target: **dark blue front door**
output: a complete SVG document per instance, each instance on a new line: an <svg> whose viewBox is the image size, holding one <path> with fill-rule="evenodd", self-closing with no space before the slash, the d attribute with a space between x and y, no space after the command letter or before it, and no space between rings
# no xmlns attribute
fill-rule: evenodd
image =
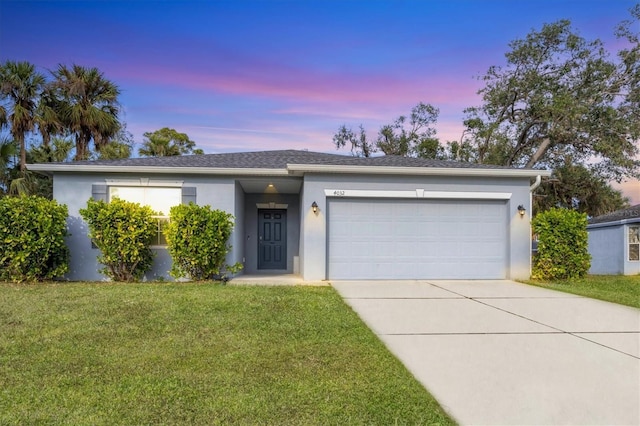
<svg viewBox="0 0 640 426"><path fill-rule="evenodd" d="M258 213L259 218L258 269L287 269L286 255L287 251L286 242L286 210L259 210Z"/></svg>

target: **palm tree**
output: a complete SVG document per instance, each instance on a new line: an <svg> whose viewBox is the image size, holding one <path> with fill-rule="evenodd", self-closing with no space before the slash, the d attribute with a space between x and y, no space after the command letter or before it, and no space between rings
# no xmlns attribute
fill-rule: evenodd
<svg viewBox="0 0 640 426"><path fill-rule="evenodd" d="M53 74L55 80L52 85L56 90L61 101L60 110L60 118L65 127L75 134L76 144L76 151L75 160L83 160L89 158L89 142L93 140L95 148L98 152L121 127L118 119L119 107L117 99L120 92L115 84L104 78L103 74L96 68L86 68L75 64L70 68L60 64L58 68Z"/></svg>
<svg viewBox="0 0 640 426"><path fill-rule="evenodd" d="M65 129L59 115L61 103L56 97L53 86L50 84L46 84L42 93L37 107L35 121L36 119L36 124L42 137L42 143L45 148L49 148L51 137L60 134Z"/></svg>
<svg viewBox="0 0 640 426"><path fill-rule="evenodd" d="M44 76L35 70L35 66L27 62L6 61L4 65L0 66L0 92L4 98L9 99L10 107L7 116L13 138L20 144L20 170L24 173L26 162L25 135L29 132L34 130L36 123L36 111L39 97L45 82Z"/></svg>
<svg viewBox="0 0 640 426"><path fill-rule="evenodd" d="M2 138L0 141L0 194L8 194L11 181L15 174L15 158L18 153L18 149L14 140L7 138Z"/></svg>
<svg viewBox="0 0 640 426"><path fill-rule="evenodd" d="M2 138L0 141L0 170L3 170L11 165L12 159L17 153L16 146L14 142L10 139L6 138Z"/></svg>
<svg viewBox="0 0 640 426"><path fill-rule="evenodd" d="M70 154L71 154L75 145L74 141L69 138L54 137L48 145L43 144L33 147L28 151L27 156L30 163L62 162L69 161Z"/></svg>
<svg viewBox="0 0 640 426"><path fill-rule="evenodd" d="M172 156L180 155L180 152L177 146L172 144L170 140L167 139L151 137L144 141L142 146L139 149L139 156L153 157Z"/></svg>
<svg viewBox="0 0 640 426"><path fill-rule="evenodd" d="M135 144L133 136L127 129L127 125L124 121L120 123L120 127L117 133L108 139L108 143L103 146L97 156L97 160L106 160L130 158Z"/></svg>
<svg viewBox="0 0 640 426"><path fill-rule="evenodd" d="M0 104L0 130L7 122L7 112L5 106ZM1 101L5 96L6 95L1 95L0 98Z"/></svg>
<svg viewBox="0 0 640 426"><path fill-rule="evenodd" d="M7 123L8 125L7 116L7 110L5 105L4 104L5 99L9 98L8 97L2 90L1 86L2 84L0 80L0 129L2 129ZM0 78L1 78L3 70L3 65L0 65Z"/></svg>
<svg viewBox="0 0 640 426"><path fill-rule="evenodd" d="M200 149L195 148L195 142L189 139L188 135L184 133L180 133L174 129L164 128L151 132L145 132L143 135L145 139L141 147L138 152L140 156L154 157L183 155L190 154L203 154L204 152Z"/></svg>

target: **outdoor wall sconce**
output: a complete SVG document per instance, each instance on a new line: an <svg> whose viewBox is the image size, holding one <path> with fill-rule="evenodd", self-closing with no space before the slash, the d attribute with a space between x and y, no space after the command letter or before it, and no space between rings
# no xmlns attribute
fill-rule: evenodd
<svg viewBox="0 0 640 426"><path fill-rule="evenodd" d="M317 213L318 208L318 204L314 201L311 206L313 211L313 213Z"/></svg>
<svg viewBox="0 0 640 426"><path fill-rule="evenodd" d="M517 208L518 212L519 213L521 217L525 215L526 210L524 206L523 205L519 205Z"/></svg>

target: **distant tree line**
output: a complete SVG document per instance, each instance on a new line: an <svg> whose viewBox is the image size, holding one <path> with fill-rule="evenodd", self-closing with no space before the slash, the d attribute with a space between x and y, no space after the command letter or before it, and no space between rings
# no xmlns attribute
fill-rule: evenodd
<svg viewBox="0 0 640 426"><path fill-rule="evenodd" d="M465 109L464 131L459 141L440 142L434 127L440 110L430 104L420 103L412 109L410 116L401 116L392 123L381 127L374 138L369 137L362 125L355 131L345 125L341 126L332 139L337 149L349 148L355 156L371 156L377 153L518 167L552 169L554 175L534 192L535 210L547 210L553 207L570 208L595 216L624 207L629 202L608 182L640 177L640 34L640 3L630 10L631 18L620 23L615 33L622 48L611 59L600 40L587 40L580 36L567 19L555 22L510 43L505 65L491 67L480 79L486 85L478 93L482 98L482 105Z"/></svg>
<svg viewBox="0 0 640 426"><path fill-rule="evenodd" d="M121 107L119 101L120 90L116 84L109 80L96 68L60 65L47 75L40 72L29 62L10 61L0 64L0 130L9 129L0 140L0 196L7 193L36 194L51 197L51 183L47 178L29 173L24 166L28 163L92 160L105 160L131 157L134 149L134 140L121 117ZM137 155L150 156L197 154L202 152L188 136L173 129L164 128L157 131L144 133L145 140ZM31 146L27 149L26 140L31 137Z"/></svg>

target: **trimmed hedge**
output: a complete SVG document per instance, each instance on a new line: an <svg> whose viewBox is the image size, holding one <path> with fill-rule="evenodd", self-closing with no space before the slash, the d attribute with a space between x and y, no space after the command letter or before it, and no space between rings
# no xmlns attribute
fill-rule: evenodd
<svg viewBox="0 0 640 426"><path fill-rule="evenodd" d="M67 227L66 222L68 214L67 206L42 197L32 196L0 197L0 280L17 282L53 279L62 275L68 271L69 251L66 245Z"/></svg>
<svg viewBox="0 0 640 426"><path fill-rule="evenodd" d="M533 232L538 235L538 251L533 260L533 278L539 279L560 280L585 277L589 269L591 258L588 252L587 216L583 213L566 209L554 208L536 215L532 222Z"/></svg>
<svg viewBox="0 0 640 426"><path fill-rule="evenodd" d="M106 266L99 271L114 281L138 281L151 268L154 254L150 248L152 242L158 231L157 220L153 218L154 212L149 207L115 198L108 203L91 199L87 202L87 209L80 209L80 214L88 224L90 237L101 252L98 261Z"/></svg>
<svg viewBox="0 0 640 426"><path fill-rule="evenodd" d="M229 272L233 273L241 270L242 264L226 265L226 256L232 248L227 243L233 229L234 224L232 214L219 210L212 210L210 206L201 206L191 203L172 207L170 213L170 221L164 232L168 243L168 248L173 260L170 274L175 278L188 278L196 281L219 278L226 279L225 274Z"/></svg>

